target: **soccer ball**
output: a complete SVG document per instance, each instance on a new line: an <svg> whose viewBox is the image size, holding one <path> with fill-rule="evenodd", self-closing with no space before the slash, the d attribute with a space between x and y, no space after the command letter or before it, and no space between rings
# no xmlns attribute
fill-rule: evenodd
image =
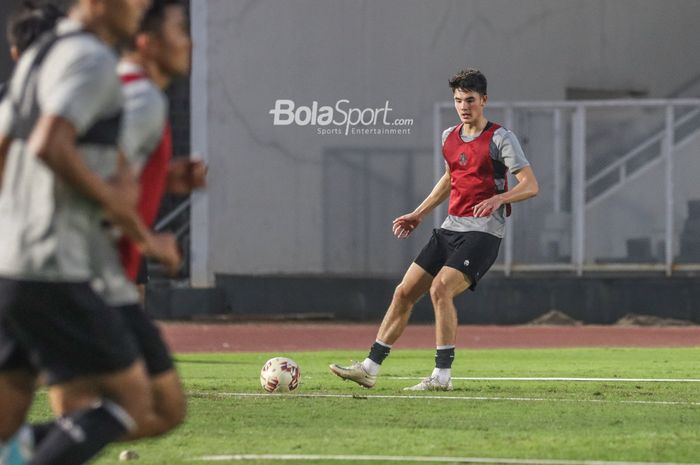
<svg viewBox="0 0 700 465"><path fill-rule="evenodd" d="M260 378L261 385L265 391L269 393L278 392L287 392L294 391L298 386L300 378L300 373L299 366L291 359L284 357L274 357L266 362L261 369Z"/></svg>

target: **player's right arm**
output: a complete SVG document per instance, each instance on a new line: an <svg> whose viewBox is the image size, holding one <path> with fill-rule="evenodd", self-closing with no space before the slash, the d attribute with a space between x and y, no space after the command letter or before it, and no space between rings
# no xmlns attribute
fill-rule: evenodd
<svg viewBox="0 0 700 465"><path fill-rule="evenodd" d="M123 228L125 233L145 247L148 237L148 231L139 219L135 207L122 199L133 197L132 193L127 191L130 187L122 183L110 184L100 178L97 174L90 170L80 155L76 145L77 133L73 123L61 116L53 114L48 114L40 117L31 134L28 143L29 150L36 155L53 171L68 184L86 197L98 203L104 207L111 220Z"/></svg>
<svg viewBox="0 0 700 465"><path fill-rule="evenodd" d="M2 188L3 176L5 163L8 151L12 142L11 131L11 124L10 103L8 99L2 99L0 103L0 191Z"/></svg>
<svg viewBox="0 0 700 465"><path fill-rule="evenodd" d="M409 236L422 221L424 217L449 197L451 188L449 165L445 164L445 173L435 185L428 197L412 212L408 214L400 216L394 220L392 229L394 234L397 238L405 238Z"/></svg>
<svg viewBox="0 0 700 465"><path fill-rule="evenodd" d="M58 115L42 115L38 121L29 139L29 149L34 153L68 184L86 197L102 205L109 219L115 224L121 227L124 233L133 240L144 253L162 262L173 273L179 269L181 259L175 241L151 233L140 218L133 203L127 200L134 197L134 183L124 182L108 183L87 167L76 147L76 131L71 122Z"/></svg>

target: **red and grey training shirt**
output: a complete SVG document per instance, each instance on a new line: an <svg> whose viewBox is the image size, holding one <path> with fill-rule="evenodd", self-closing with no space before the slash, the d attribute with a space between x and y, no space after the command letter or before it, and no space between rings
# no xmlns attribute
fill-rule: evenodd
<svg viewBox="0 0 700 465"><path fill-rule="evenodd" d="M510 206L503 206L488 217L473 217L473 207L482 201L507 190L507 172L516 173L529 164L515 135L510 131L495 123L488 122L483 131L475 136L467 136L462 133L462 124L447 129L442 134L443 154L450 171L451 187L448 215L441 227L453 231L466 232L475 231L488 233L503 238L505 230L505 217Z"/></svg>
<svg viewBox="0 0 700 465"><path fill-rule="evenodd" d="M120 145L131 163L139 172L140 194L138 204L138 213L149 228L154 224L166 186L168 168L172 155L172 136L170 126L167 121L167 100L164 94L151 80L146 77L142 69L133 63L122 61L118 68L125 96L125 103L123 137ZM135 281L140 265L141 253L130 240L123 238L120 242L119 246L122 263L129 278Z"/></svg>

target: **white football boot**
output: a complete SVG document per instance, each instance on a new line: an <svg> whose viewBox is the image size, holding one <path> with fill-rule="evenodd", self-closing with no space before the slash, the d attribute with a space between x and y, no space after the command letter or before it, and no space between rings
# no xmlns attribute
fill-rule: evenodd
<svg viewBox="0 0 700 465"><path fill-rule="evenodd" d="M437 377L430 376L430 377L425 378L419 383L413 386L404 388L403 391L453 391L453 386L451 382L451 379L447 381L447 383L443 384L439 382Z"/></svg>
<svg viewBox="0 0 700 465"><path fill-rule="evenodd" d="M361 363L353 360L350 366L345 367L334 364L328 365L332 373L345 380L351 380L366 388L371 388L375 385L376 379L376 375L371 375L366 371Z"/></svg>

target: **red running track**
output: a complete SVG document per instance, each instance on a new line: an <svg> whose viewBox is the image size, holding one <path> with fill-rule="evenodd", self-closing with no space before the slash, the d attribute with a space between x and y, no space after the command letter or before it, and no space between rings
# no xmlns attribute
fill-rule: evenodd
<svg viewBox="0 0 700 465"><path fill-rule="evenodd" d="M375 339L378 324L299 323L229 324L161 323L161 327L170 346L175 352L233 352L244 351L261 352L336 349L350 349L367 350ZM553 348L576 347L691 347L700 346L700 327L642 327L592 326L459 326L457 344L461 348ZM394 348L434 348L434 327L427 325L410 325Z"/></svg>

